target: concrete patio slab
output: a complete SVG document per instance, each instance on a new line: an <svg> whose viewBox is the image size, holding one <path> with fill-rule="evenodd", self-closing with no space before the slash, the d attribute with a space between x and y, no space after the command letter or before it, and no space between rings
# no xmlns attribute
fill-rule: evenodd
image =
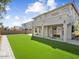
<svg viewBox="0 0 79 59"><path fill-rule="evenodd" d="M68 40L68 44L69 43L76 45L79 45L79 40L74 40L76 39L72 40Z"/></svg>

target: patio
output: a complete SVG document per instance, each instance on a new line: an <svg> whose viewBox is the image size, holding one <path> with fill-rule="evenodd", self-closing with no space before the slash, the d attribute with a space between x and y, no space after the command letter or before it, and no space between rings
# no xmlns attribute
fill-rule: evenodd
<svg viewBox="0 0 79 59"><path fill-rule="evenodd" d="M79 45L79 39L73 38L75 39L69 40L67 40L66 43L74 44L75 45ZM58 38L56 37L52 38L46 37L47 39L52 40L63 42L64 42L64 40L59 38L58 36Z"/></svg>

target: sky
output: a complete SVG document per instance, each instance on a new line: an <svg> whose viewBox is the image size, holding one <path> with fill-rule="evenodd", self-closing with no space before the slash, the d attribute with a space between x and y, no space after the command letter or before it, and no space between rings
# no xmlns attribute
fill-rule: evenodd
<svg viewBox="0 0 79 59"><path fill-rule="evenodd" d="M7 12L7 15L6 13L5 18L0 22L3 22L3 25L6 27L7 26L11 27L16 26L21 26L21 24L34 20L32 18L39 15L43 13L54 9L61 6L66 4L72 1L70 0L11 0L13 1L9 3L6 8ZM79 4L79 0L75 0L76 5L78 8Z"/></svg>

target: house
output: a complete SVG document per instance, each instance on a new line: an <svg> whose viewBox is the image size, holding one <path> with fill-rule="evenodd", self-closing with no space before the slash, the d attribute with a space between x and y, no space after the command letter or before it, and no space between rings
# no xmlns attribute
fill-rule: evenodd
<svg viewBox="0 0 79 59"><path fill-rule="evenodd" d="M22 26L26 33L32 33L32 21L22 24Z"/></svg>
<svg viewBox="0 0 79 59"><path fill-rule="evenodd" d="M79 14L75 7L73 3L68 3L70 4L67 4L63 6L50 11L45 13L33 18L34 19L33 24L32 30L33 28L32 32L33 36L36 36L46 38L55 38L56 37L62 39L65 43L67 40L71 40L72 38L72 29L73 31L72 26L76 27L74 25L75 21L79 19L78 15L79 17Z"/></svg>

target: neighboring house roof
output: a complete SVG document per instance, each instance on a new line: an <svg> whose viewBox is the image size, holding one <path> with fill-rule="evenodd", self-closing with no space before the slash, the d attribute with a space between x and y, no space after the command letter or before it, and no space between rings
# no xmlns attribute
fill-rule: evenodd
<svg viewBox="0 0 79 59"><path fill-rule="evenodd" d="M22 27L28 29L32 29L32 21L22 24Z"/></svg>
<svg viewBox="0 0 79 59"><path fill-rule="evenodd" d="M21 25L31 24L32 22L31 20L30 22L24 23Z"/></svg>
<svg viewBox="0 0 79 59"><path fill-rule="evenodd" d="M53 10L47 12L37 16L32 19L34 19L38 17L48 13L56 10L64 7L70 5L72 5L74 9L78 15L79 17L79 15L78 11L73 3L69 3L65 5L57 8Z"/></svg>

